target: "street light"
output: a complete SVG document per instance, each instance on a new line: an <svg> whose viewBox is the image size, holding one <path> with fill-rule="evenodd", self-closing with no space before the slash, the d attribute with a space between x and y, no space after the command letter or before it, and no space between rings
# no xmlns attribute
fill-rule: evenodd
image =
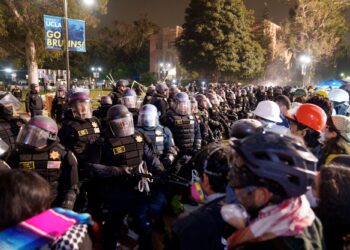
<svg viewBox="0 0 350 250"><path fill-rule="evenodd" d="M163 80L165 80L168 75L170 69L172 65L171 63L165 62L167 63L161 62L159 64L159 78Z"/></svg>
<svg viewBox="0 0 350 250"><path fill-rule="evenodd" d="M306 76L305 78L307 71L307 67L311 64L312 60L311 56L307 55L308 54L304 54L299 57L299 61L301 62L301 73L303 77L303 86L305 86L305 80Z"/></svg>
<svg viewBox="0 0 350 250"><path fill-rule="evenodd" d="M86 4L88 6L92 6L93 5L95 1L93 0L85 0L83 1L85 5Z"/></svg>
<svg viewBox="0 0 350 250"><path fill-rule="evenodd" d="M3 70L7 73L12 73L13 71L13 69L11 68L6 68Z"/></svg>
<svg viewBox="0 0 350 250"><path fill-rule="evenodd" d="M345 73L342 73L340 74L341 78L345 78Z"/></svg>

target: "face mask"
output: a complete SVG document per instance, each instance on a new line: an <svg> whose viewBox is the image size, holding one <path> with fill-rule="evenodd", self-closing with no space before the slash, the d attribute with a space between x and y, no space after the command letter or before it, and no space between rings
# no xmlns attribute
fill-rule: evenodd
<svg viewBox="0 0 350 250"><path fill-rule="evenodd" d="M326 142L325 133L320 133L320 137L318 141L322 144L324 144Z"/></svg>
<svg viewBox="0 0 350 250"><path fill-rule="evenodd" d="M224 205L221 209L221 215L224 221L238 230L246 227L247 223L249 219L249 216L246 210L242 205L238 204L226 204L228 205Z"/></svg>
<svg viewBox="0 0 350 250"><path fill-rule="evenodd" d="M197 171L196 170L192 170L192 176L191 187L190 189L192 198L197 202L202 202L204 199L205 201L205 195L199 182L200 179Z"/></svg>

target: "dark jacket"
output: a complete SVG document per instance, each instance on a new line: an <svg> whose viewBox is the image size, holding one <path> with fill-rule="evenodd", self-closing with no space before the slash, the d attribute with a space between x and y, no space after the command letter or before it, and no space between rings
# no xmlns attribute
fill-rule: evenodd
<svg viewBox="0 0 350 250"><path fill-rule="evenodd" d="M25 105L26 107L26 111L27 113L33 111L39 111L44 109L44 106L42 98L40 94L39 93L35 93L29 92L26 97Z"/></svg>
<svg viewBox="0 0 350 250"><path fill-rule="evenodd" d="M222 243L222 236L224 235L225 225L226 225L221 216L221 207L226 197L220 197L202 206L187 216L176 221L173 227L173 234L174 238L170 245L167 249L174 249L203 250L207 249L209 250L224 249L224 245Z"/></svg>
<svg viewBox="0 0 350 250"><path fill-rule="evenodd" d="M40 175L49 182L51 190L52 201L53 201L52 205L69 209L73 209L76 197L79 191L78 184L79 183L78 176L78 165L77 160L73 153L64 149L57 141L50 144L46 147L42 149L37 149L25 147L19 147L13 151L8 160L8 164L14 169L23 169L37 172Z"/></svg>

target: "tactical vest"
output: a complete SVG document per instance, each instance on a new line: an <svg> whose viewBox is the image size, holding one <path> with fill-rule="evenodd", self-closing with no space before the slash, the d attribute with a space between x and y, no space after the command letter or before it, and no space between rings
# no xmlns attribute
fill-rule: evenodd
<svg viewBox="0 0 350 250"><path fill-rule="evenodd" d="M19 119L14 119L10 121L4 120L5 119L0 119L0 138L4 140L9 146L10 147L9 151L13 150L15 147L16 142L16 138L19 132L20 127L24 124L24 121L23 121Z"/></svg>
<svg viewBox="0 0 350 250"><path fill-rule="evenodd" d="M58 145L45 152L23 152L19 151L19 157L18 168L21 169L35 172L41 176L47 181L49 182L51 190L53 196L57 196L57 189L60 175L61 175L62 166L63 162L62 161L66 153L65 149L60 145Z"/></svg>
<svg viewBox="0 0 350 250"><path fill-rule="evenodd" d="M93 118L93 119L86 120L83 122L72 121L68 124L75 130L78 135L78 141L84 143L95 142L100 136L100 132L99 123L97 120Z"/></svg>
<svg viewBox="0 0 350 250"><path fill-rule="evenodd" d="M158 155L162 155L164 152L164 142L165 144L164 137L165 137L164 133L164 129L163 127L159 125L153 129L138 128L138 130L142 132L151 139L153 145L155 150Z"/></svg>
<svg viewBox="0 0 350 250"><path fill-rule="evenodd" d="M57 98L57 105L63 106L67 105L67 101L66 98Z"/></svg>
<svg viewBox="0 0 350 250"><path fill-rule="evenodd" d="M114 162L115 166L119 166L138 167L143 160L144 146L144 139L141 133L136 132L134 135L126 137L120 138L109 138L109 141L112 147L112 154L114 157Z"/></svg>
<svg viewBox="0 0 350 250"><path fill-rule="evenodd" d="M72 120L68 122L68 126L72 127L76 132L78 136L77 141L74 142L74 147L73 151L74 153L77 157L79 161L84 160L84 154L86 146L87 145L95 142L100 137L100 133L99 122L96 118L91 118L93 119L85 120L80 122L78 121ZM79 170L83 167L79 165Z"/></svg>
<svg viewBox="0 0 350 250"><path fill-rule="evenodd" d="M195 130L194 129L195 121L193 116L192 115L186 116L182 116L175 114L173 116L173 121L174 123L172 127L172 131L175 143L181 151L191 151L193 150L194 140L194 134Z"/></svg>

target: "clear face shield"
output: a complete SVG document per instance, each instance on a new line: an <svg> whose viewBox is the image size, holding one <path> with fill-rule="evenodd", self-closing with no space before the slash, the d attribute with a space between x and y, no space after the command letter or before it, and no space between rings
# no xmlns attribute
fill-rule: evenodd
<svg viewBox="0 0 350 250"><path fill-rule="evenodd" d="M176 101L175 106L175 112L181 115L190 115L191 113L191 102L188 100L184 101Z"/></svg>
<svg viewBox="0 0 350 250"><path fill-rule="evenodd" d="M74 117L78 117L82 119L91 119L92 117L92 112L91 105L90 101L77 101L72 107L72 109Z"/></svg>
<svg viewBox="0 0 350 250"><path fill-rule="evenodd" d="M124 97L123 98L123 103L128 109L132 109L131 108L133 109L136 108L137 104L137 97L133 96L126 96Z"/></svg>
<svg viewBox="0 0 350 250"><path fill-rule="evenodd" d="M153 112L145 112L141 113L141 111L138 117L138 126L141 127L155 127L159 125L158 114Z"/></svg>
<svg viewBox="0 0 350 250"><path fill-rule="evenodd" d="M4 141L0 138L0 158L4 156L9 149L9 145Z"/></svg>
<svg viewBox="0 0 350 250"><path fill-rule="evenodd" d="M22 126L15 142L21 145L26 145L34 147L39 149L47 146L47 141L48 139L55 140L54 136L49 132L32 125L26 125Z"/></svg>
<svg viewBox="0 0 350 250"><path fill-rule="evenodd" d="M197 114L198 112L198 106L197 101L192 101L191 104L191 108L192 114Z"/></svg>
<svg viewBox="0 0 350 250"><path fill-rule="evenodd" d="M4 94L3 98L1 98L0 103L0 105L2 105L7 108L12 108L13 111L17 111L20 110L21 106L21 102L15 97L10 93L7 93L1 92L0 95Z"/></svg>
<svg viewBox="0 0 350 250"><path fill-rule="evenodd" d="M130 114L130 116L113 120L109 121L109 125L112 132L115 136L120 137L125 137L130 136L134 134L134 127L133 118Z"/></svg>

